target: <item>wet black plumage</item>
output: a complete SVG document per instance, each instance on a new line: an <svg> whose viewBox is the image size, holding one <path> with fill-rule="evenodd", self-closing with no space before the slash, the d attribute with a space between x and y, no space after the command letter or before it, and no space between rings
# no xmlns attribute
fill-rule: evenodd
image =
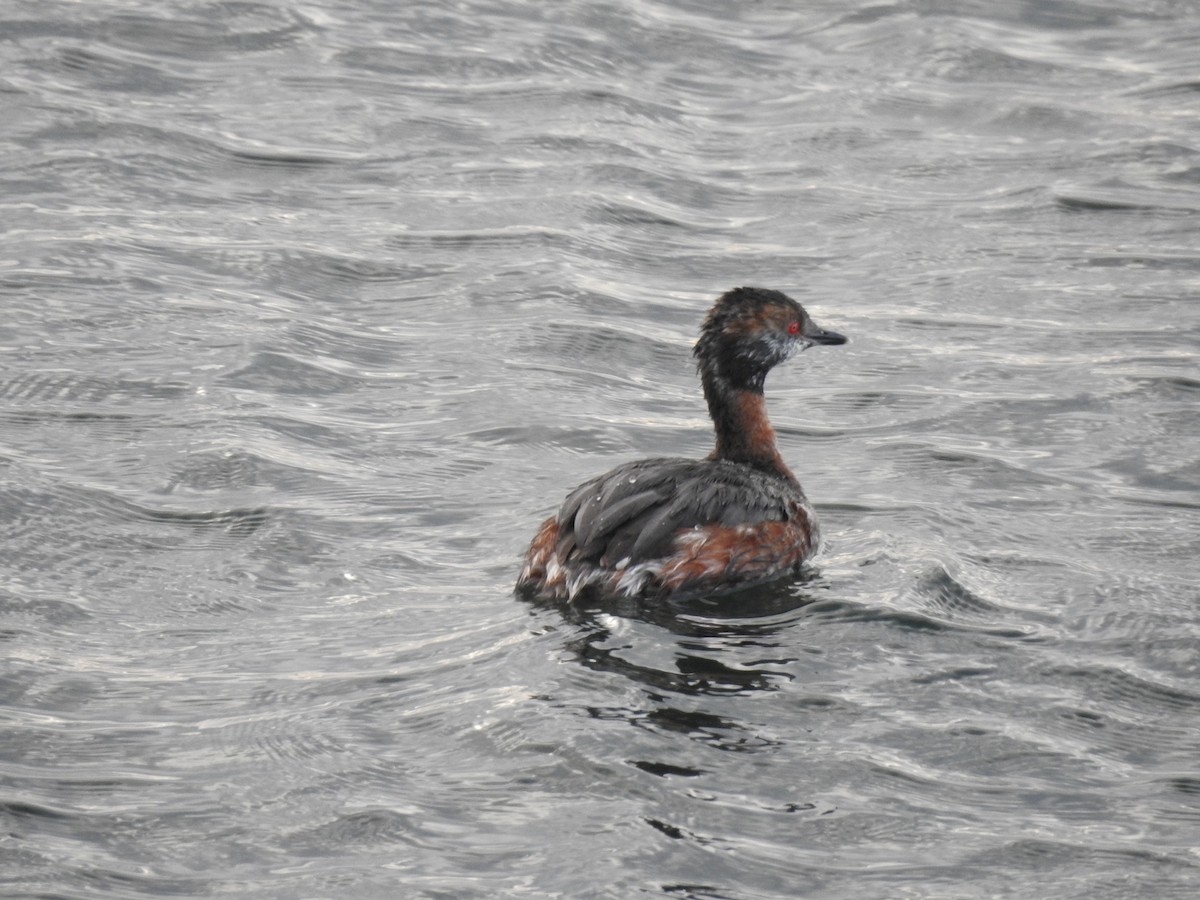
<svg viewBox="0 0 1200 900"><path fill-rule="evenodd" d="M627 558L632 564L661 556L669 551L672 540L680 529L711 525L730 527L767 521L787 521L796 488L792 483L730 461L663 458L628 463L580 486L565 499L557 518L564 527L559 548L561 557L576 551L579 559L610 567Z"/></svg>

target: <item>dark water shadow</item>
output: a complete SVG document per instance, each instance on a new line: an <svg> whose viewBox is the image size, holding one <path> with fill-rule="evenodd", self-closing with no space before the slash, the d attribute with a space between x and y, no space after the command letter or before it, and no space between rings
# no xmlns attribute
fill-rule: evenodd
<svg viewBox="0 0 1200 900"><path fill-rule="evenodd" d="M798 578L792 577L767 583L699 594L681 594L664 597L631 597L588 594L571 601L548 600L518 593L518 597L533 608L556 611L569 623L585 627L594 626L602 617L613 616L653 625L680 636L731 635L767 635L776 632L786 623L779 620L819 599L810 589L819 576L810 571Z"/></svg>
<svg viewBox="0 0 1200 900"><path fill-rule="evenodd" d="M784 642L777 638L794 620L796 611L818 600L806 587L812 580L789 580L712 594L658 598L594 597L568 602L523 598L532 608L556 612L574 631L564 646L581 665L594 670L621 674L653 691L687 695L724 694L777 689L779 679L788 677L778 667ZM770 664L755 665L748 660L768 660Z"/></svg>
<svg viewBox="0 0 1200 900"><path fill-rule="evenodd" d="M681 737L710 748L742 753L767 751L779 743L766 726L729 713L735 708L721 700L777 691L795 677L790 669L797 659L786 633L803 614L799 611L815 601L812 576L712 594L654 599L592 597L573 603L522 598L534 610L554 613L567 627L560 647L584 669L626 679L642 689L643 702L615 707L596 695L543 697L548 702L581 708L594 719L624 721L636 728ZM632 764L652 774L700 774L683 759L675 760L632 760Z"/></svg>

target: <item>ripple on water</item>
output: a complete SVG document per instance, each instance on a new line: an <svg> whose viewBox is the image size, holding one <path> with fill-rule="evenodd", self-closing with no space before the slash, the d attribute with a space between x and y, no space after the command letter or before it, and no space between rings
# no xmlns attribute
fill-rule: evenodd
<svg viewBox="0 0 1200 900"><path fill-rule="evenodd" d="M1195 519L1194 224L1200 175L1194 125L1196 19L1187 4L925 4L514 4L438 2L295 7L239 2L148 6L24 4L3 23L3 319L0 323L0 614L5 876L29 893L52 895L493 896L1010 896L1191 898L1200 875L1196 862ZM568 609L525 604L510 593L522 543L565 490L615 457L707 453L711 438L688 353L700 315L717 290L748 281L783 286L852 338L848 350L781 370L769 384L780 437L822 513L827 546L810 578L729 597Z"/></svg>
<svg viewBox="0 0 1200 900"><path fill-rule="evenodd" d="M141 53L150 47L163 56L172 60L187 59L196 61L225 59L231 53L253 53L284 49L311 39L316 27L299 11L255 2L222 3L220 16L208 16L198 8L193 16L151 16L134 13L126 13L106 17L104 35L108 43Z"/></svg>
<svg viewBox="0 0 1200 900"><path fill-rule="evenodd" d="M1187 216L1200 211L1200 193L1193 197L1179 192L1130 183L1121 179L1110 179L1101 183L1077 186L1063 185L1056 189L1055 200L1064 210L1085 213L1144 213L1153 211L1159 215Z"/></svg>

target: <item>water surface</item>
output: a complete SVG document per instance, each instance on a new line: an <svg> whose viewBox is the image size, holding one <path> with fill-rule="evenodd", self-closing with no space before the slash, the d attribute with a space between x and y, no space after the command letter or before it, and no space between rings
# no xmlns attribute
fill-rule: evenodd
<svg viewBox="0 0 1200 900"><path fill-rule="evenodd" d="M0 563L0 882L7 896L922 898L1192 898L1200 887L1200 411L1200 67L1200 12L1192 2L660 2L44 3L16 0L0 13ZM813 350L772 374L767 391L782 447L821 514L826 548L809 578L721 602L569 609L520 602L511 592L520 556L538 523L576 482L639 455L704 455L712 440L689 353L701 316L718 292L744 282L787 290L851 344Z"/></svg>

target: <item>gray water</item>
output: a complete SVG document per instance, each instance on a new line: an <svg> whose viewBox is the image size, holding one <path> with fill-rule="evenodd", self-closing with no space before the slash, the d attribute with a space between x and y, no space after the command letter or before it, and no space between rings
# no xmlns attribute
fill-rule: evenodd
<svg viewBox="0 0 1200 900"><path fill-rule="evenodd" d="M1200 889L1200 7L1191 0L611 2L6 2L0 13L0 887L5 897L150 897L1193 898ZM712 440L689 354L702 313L720 291L742 283L785 289L851 344L812 350L772 374L767 393L782 448L821 514L826 545L809 578L724 602L569 609L525 603L511 593L521 554L538 524L574 484L629 458L706 453Z"/></svg>

